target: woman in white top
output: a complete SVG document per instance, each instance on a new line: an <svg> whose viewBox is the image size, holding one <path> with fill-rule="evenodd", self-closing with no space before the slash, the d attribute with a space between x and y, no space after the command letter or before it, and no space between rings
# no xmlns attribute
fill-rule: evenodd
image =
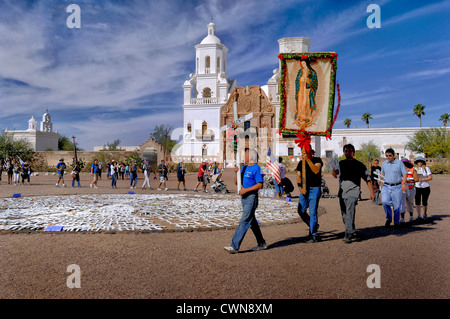
<svg viewBox="0 0 450 319"><path fill-rule="evenodd" d="M419 178L419 181L415 183L416 191L415 200L416 210L418 215L417 219L421 219L421 204L424 209L424 213L423 218L427 219L427 214L428 198L430 194L430 183L428 182L432 180L432 174L430 168L426 166L426 164L423 157L419 156L414 162L417 166L416 170Z"/></svg>

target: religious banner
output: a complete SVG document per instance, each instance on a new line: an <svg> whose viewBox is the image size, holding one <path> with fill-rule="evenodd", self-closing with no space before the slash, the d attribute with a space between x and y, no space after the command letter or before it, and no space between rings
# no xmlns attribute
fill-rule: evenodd
<svg viewBox="0 0 450 319"><path fill-rule="evenodd" d="M332 53L282 53L278 56L281 61L281 73L280 120L279 127L281 133L297 133L298 135L320 135L330 137L336 115L333 119L336 81L337 54Z"/></svg>

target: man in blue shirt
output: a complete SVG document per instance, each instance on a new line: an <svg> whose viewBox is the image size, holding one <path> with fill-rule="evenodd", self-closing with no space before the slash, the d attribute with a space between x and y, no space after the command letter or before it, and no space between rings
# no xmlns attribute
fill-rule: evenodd
<svg viewBox="0 0 450 319"><path fill-rule="evenodd" d="M245 153L244 161L246 164L241 170L242 186L239 192L243 208L243 213L238 226L233 236L231 245L224 247L229 253L237 253L244 237L248 229L251 228L256 238L258 245L252 249L256 251L267 249L266 243L263 237L259 226L255 216L255 212L258 205L258 192L263 186L263 178L261 173L261 169L257 163L257 155L256 151L246 148ZM237 184L237 175L238 169L236 166L235 171L235 184Z"/></svg>
<svg viewBox="0 0 450 319"><path fill-rule="evenodd" d="M395 158L395 154L394 150L390 148L385 151L387 161L384 161L382 165L381 172L384 182L381 192L383 207L386 214L386 221L385 226L389 227L392 221L392 212L391 205L393 206L394 220L394 226L398 226L400 223L400 212L402 197L402 191L406 191L407 172L403 162Z"/></svg>
<svg viewBox="0 0 450 319"><path fill-rule="evenodd" d="M91 184L90 183L90 187L98 188L97 184L99 176L99 167L98 160L96 159L94 159L94 161L92 165L91 166L91 176L93 176L93 180Z"/></svg>
<svg viewBox="0 0 450 319"><path fill-rule="evenodd" d="M56 187L60 187L59 186L60 181L62 181L63 185L63 187L67 187L66 186L64 182L64 175L66 167L66 165L63 158L61 158L59 162L56 166L56 167L58 171L58 180L56 184Z"/></svg>

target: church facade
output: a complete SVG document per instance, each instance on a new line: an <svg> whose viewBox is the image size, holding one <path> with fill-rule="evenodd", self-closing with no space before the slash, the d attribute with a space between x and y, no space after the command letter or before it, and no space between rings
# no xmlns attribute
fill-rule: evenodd
<svg viewBox="0 0 450 319"><path fill-rule="evenodd" d="M228 49L216 35L216 25L211 22L207 27L207 35L200 43L195 46L196 54L195 73L192 73L182 86L184 92L183 109L184 118L183 129L183 138L178 148L172 154L172 161L198 162L205 161L225 163L234 161L230 148L230 141L227 137L227 131L220 130L223 126L234 121L235 117L233 103L237 102L237 118L252 113L254 117L239 127L241 137L244 130L249 130L252 142L260 154L260 159L264 160L268 146L272 147L276 153L287 153L286 145L291 139L286 139L275 135L280 105L279 100L279 69L275 69L272 76L264 86L238 87L236 80L229 79L226 68ZM293 49L300 49L295 44ZM303 50L308 48L302 47Z"/></svg>
<svg viewBox="0 0 450 319"><path fill-rule="evenodd" d="M32 115L28 123L28 130L8 130L8 128L4 129L4 133L10 136L15 140L22 139L28 141L32 147L34 151L58 151L58 144L59 134L57 131L53 133L53 124L51 120L51 117L47 110L43 115L38 129L37 122Z"/></svg>

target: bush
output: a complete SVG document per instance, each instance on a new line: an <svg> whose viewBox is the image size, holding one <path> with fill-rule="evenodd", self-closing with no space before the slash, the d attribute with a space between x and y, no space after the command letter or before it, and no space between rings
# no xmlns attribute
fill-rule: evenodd
<svg viewBox="0 0 450 319"><path fill-rule="evenodd" d="M449 165L438 163L435 164L429 167L433 175L434 174L450 174L450 165Z"/></svg>

